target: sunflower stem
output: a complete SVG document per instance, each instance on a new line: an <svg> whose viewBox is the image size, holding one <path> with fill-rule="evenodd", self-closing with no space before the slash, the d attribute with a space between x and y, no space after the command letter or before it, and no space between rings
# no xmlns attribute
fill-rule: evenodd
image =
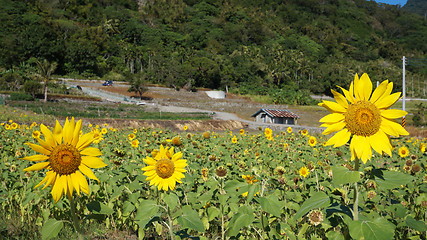
<svg viewBox="0 0 427 240"><path fill-rule="evenodd" d="M318 178L317 172L318 171L314 170L316 179L316 186L318 193L320 190Z"/></svg>
<svg viewBox="0 0 427 240"><path fill-rule="evenodd" d="M171 215L169 206L167 206L167 210L168 222L169 222L168 227L171 240L174 240L173 227L173 223Z"/></svg>
<svg viewBox="0 0 427 240"><path fill-rule="evenodd" d="M356 181L354 184L354 196L353 213L353 220L356 221L358 220L358 200L359 196L358 191L358 185ZM359 158L356 158L355 161L355 166L354 171L359 171Z"/></svg>
<svg viewBox="0 0 427 240"><path fill-rule="evenodd" d="M78 235L78 239L80 240L84 239L83 235L79 226L79 221L76 212L76 204L73 198L71 196L70 200L71 210L71 214L73 225Z"/></svg>

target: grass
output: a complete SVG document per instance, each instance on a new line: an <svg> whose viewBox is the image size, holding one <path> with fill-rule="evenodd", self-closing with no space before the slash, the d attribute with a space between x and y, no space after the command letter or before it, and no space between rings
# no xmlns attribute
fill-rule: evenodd
<svg viewBox="0 0 427 240"><path fill-rule="evenodd" d="M38 122L42 122L55 121L55 118L52 116L44 114L38 114L34 112L18 108L16 108L6 105L0 105L0 122L5 122L11 120L17 121L18 118L20 122L25 123Z"/></svg>
<svg viewBox="0 0 427 240"><path fill-rule="evenodd" d="M63 118L72 116L80 118L109 119L128 119L151 120L206 120L210 118L208 113L180 113L158 112L153 112L145 111L144 107L140 106L123 104L109 104L92 102L90 103L50 102L45 103L38 101L11 101L7 104L17 110L14 111L22 112L24 116L26 111L32 112L25 115L47 115L59 118Z"/></svg>

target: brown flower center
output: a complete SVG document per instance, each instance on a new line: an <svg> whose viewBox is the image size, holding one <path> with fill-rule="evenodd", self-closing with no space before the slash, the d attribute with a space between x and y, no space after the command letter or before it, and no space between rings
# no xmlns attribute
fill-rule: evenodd
<svg viewBox="0 0 427 240"><path fill-rule="evenodd" d="M174 164L172 160L165 158L167 159L162 159L158 160L155 166L156 172L158 176L164 179L170 178L173 175L175 168Z"/></svg>
<svg viewBox="0 0 427 240"><path fill-rule="evenodd" d="M375 105L368 101L359 101L350 105L345 114L345 119L346 127L352 134L360 136L369 136L373 135L378 132L381 125L381 117L380 112Z"/></svg>
<svg viewBox="0 0 427 240"><path fill-rule="evenodd" d="M67 144L62 144L55 147L51 153L49 157L50 166L53 171L61 175L69 175L77 171L81 163L81 156L78 150L74 146Z"/></svg>

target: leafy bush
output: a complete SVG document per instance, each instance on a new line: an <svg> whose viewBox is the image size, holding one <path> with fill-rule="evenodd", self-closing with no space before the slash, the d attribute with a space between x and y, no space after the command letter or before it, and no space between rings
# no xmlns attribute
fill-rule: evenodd
<svg viewBox="0 0 427 240"><path fill-rule="evenodd" d="M7 72L0 77L0 89L3 90L7 90L14 91L19 90L20 86L23 82L23 79L20 74L13 72Z"/></svg>
<svg viewBox="0 0 427 240"><path fill-rule="evenodd" d="M31 81L25 81L24 85L23 83L23 88L24 92L30 94L34 99L36 94L41 92L42 86L39 81L33 81L29 80Z"/></svg>
<svg viewBox="0 0 427 240"><path fill-rule="evenodd" d="M22 92L15 92L10 94L10 100L19 101L30 101L34 100L33 96L30 95L30 94Z"/></svg>
<svg viewBox="0 0 427 240"><path fill-rule="evenodd" d="M426 125L425 116L427 112L427 108L422 104L424 103L420 103L416 105L417 109L414 113L413 117L412 118L413 122L415 126L424 126Z"/></svg>
<svg viewBox="0 0 427 240"><path fill-rule="evenodd" d="M317 103L317 101L311 98L310 93L308 90L304 89L295 89L294 87L290 86L286 86L279 89L275 89L271 90L271 95L275 104L282 104L303 105L313 105Z"/></svg>

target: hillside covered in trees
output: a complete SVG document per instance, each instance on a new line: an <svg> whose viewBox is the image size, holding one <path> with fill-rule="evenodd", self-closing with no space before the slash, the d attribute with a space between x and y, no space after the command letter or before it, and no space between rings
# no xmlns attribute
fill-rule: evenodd
<svg viewBox="0 0 427 240"><path fill-rule="evenodd" d="M426 19L427 17L427 1L423 0L408 0L406 4L403 7L403 9L409 11L407 12L416 13L422 16Z"/></svg>
<svg viewBox="0 0 427 240"><path fill-rule="evenodd" d="M97 77L116 80L137 78L152 83L159 83L179 88L188 85L217 89L227 88L242 94L272 94L276 103L284 103L291 90L295 103L304 103L307 93L330 94L330 89L340 85L347 87L355 73L367 72L374 81L389 79L396 83L397 89L401 88L402 56L413 58L427 58L427 22L423 16L409 13L400 7L363 0L182 0L72 0L66 1L44 0L0 0L0 21L2 25L0 32L0 71L3 75L12 72L22 74L22 81L32 80L26 75L34 66L34 61L44 59L57 63L56 75L83 77ZM408 66L407 76L423 84L427 74L427 66Z"/></svg>

